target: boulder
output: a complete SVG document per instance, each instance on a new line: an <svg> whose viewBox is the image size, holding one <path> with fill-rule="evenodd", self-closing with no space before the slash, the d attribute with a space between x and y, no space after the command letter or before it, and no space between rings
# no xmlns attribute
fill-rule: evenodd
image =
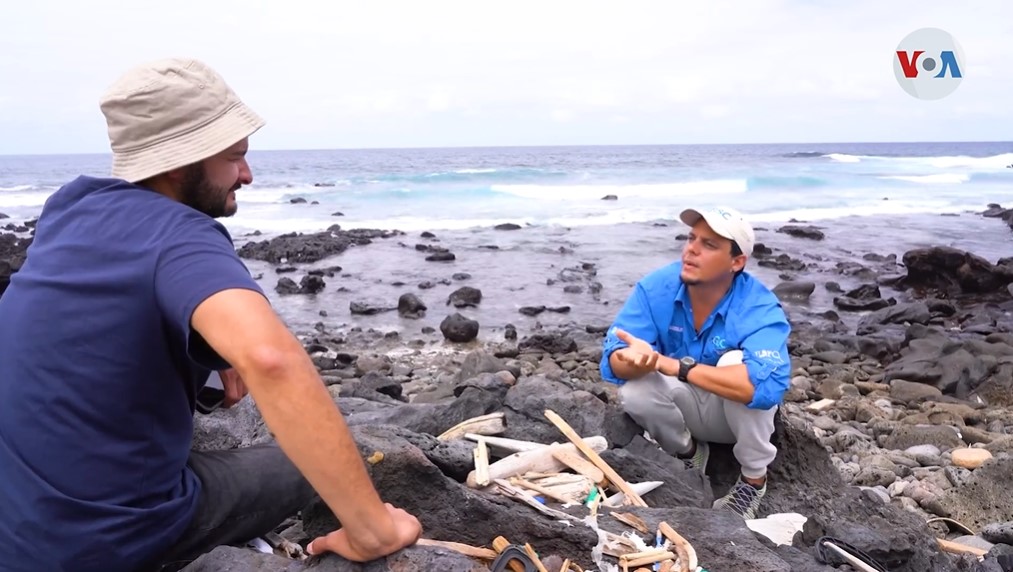
<svg viewBox="0 0 1013 572"><path fill-rule="evenodd" d="M418 296L412 293L407 293L400 296L397 309L400 316L409 319L419 319L425 316L427 307Z"/></svg>
<svg viewBox="0 0 1013 572"><path fill-rule="evenodd" d="M907 275L903 282L905 286L923 291L934 291L951 295L977 293L993 293L1005 288L1009 281L996 272L992 264L979 256L951 247L938 246L911 250L904 254L903 262L907 270Z"/></svg>
<svg viewBox="0 0 1013 572"><path fill-rule="evenodd" d="M467 343L476 339L479 332L479 323L475 320L466 317L459 313L454 313L444 318L440 325L440 329L445 338L449 341L457 343Z"/></svg>
<svg viewBox="0 0 1013 572"><path fill-rule="evenodd" d="M336 229L312 234L292 233L282 235L266 241L245 243L237 252L243 258L260 260L274 264L287 263L311 263L342 252L352 245L364 246L379 238L387 238L403 234L399 231L390 231L370 229L355 229L347 231Z"/></svg>

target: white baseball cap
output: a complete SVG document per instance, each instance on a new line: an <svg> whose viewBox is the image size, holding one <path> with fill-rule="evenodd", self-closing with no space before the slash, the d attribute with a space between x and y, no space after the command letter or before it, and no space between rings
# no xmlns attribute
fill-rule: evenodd
<svg viewBox="0 0 1013 572"><path fill-rule="evenodd" d="M716 234L735 242L746 256L752 256L755 240L755 236L753 228L745 219L741 213L731 208L721 206L701 211L694 209L686 209L680 215L680 219L689 226L693 226L703 219Z"/></svg>

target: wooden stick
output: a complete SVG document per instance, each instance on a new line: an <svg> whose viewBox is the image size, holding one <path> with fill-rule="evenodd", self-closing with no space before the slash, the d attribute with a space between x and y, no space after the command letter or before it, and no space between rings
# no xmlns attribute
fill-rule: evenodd
<svg viewBox="0 0 1013 572"><path fill-rule="evenodd" d="M675 565L675 561L671 560L662 561L658 572L672 572Z"/></svg>
<svg viewBox="0 0 1013 572"><path fill-rule="evenodd" d="M542 443L497 437L480 435L472 433L466 433L463 438L477 442L480 439L484 439L489 446L504 450L510 451L511 453L539 449L549 446Z"/></svg>
<svg viewBox="0 0 1013 572"><path fill-rule="evenodd" d="M537 554L533 548L529 543L525 543L524 548L525 551L533 562L539 572L549 572L539 558Z"/></svg>
<svg viewBox="0 0 1013 572"><path fill-rule="evenodd" d="M614 512L610 515L617 520L645 534L650 534L650 530L644 521L635 515L631 514Z"/></svg>
<svg viewBox="0 0 1013 572"><path fill-rule="evenodd" d="M553 411L546 409L544 414L591 462L601 470L611 483L626 495L627 501L637 506L646 507L647 505L639 495L627 484L625 480L608 465L572 428L569 424Z"/></svg>
<svg viewBox="0 0 1013 572"><path fill-rule="evenodd" d="M484 440L479 440L477 445L473 452L475 467L475 481L477 486L482 487L488 486L491 481L487 447Z"/></svg>
<svg viewBox="0 0 1013 572"><path fill-rule="evenodd" d="M594 486L588 477L578 474L562 473L545 477L527 473L520 477L550 491L559 497L565 498L567 503L582 504L591 490Z"/></svg>
<svg viewBox="0 0 1013 572"><path fill-rule="evenodd" d="M554 449L547 447L515 453L489 465L489 474L491 479L504 478L521 475L532 471L539 472L556 473L566 470L567 466L557 460L553 455ZM590 437L587 441L593 453L595 450L604 451L608 445L607 440L603 437ZM467 485L472 488L478 488L475 471L471 471L467 479ZM558 445L576 452L577 448L573 443Z"/></svg>
<svg viewBox="0 0 1013 572"><path fill-rule="evenodd" d="M639 495L645 495L650 492L663 485L663 481L649 481L640 483L630 483L630 485ZM626 494L619 492L602 501L604 506L615 507L619 507L626 503Z"/></svg>
<svg viewBox="0 0 1013 572"><path fill-rule="evenodd" d="M520 486L544 495L565 504L571 503L571 500L550 490L519 477L512 477L509 483Z"/></svg>
<svg viewBox="0 0 1013 572"><path fill-rule="evenodd" d="M950 541L943 539L937 539L938 544L943 551L954 554L970 554L980 558L989 552L983 549Z"/></svg>
<svg viewBox="0 0 1013 572"><path fill-rule="evenodd" d="M669 555L670 551L663 548L654 548L644 551L634 552L626 554L620 557L620 560L626 560L628 561L637 560L648 557ZM653 562L647 562L652 564Z"/></svg>
<svg viewBox="0 0 1013 572"><path fill-rule="evenodd" d="M554 447L553 452L553 456L559 461L578 473L588 477L595 483L600 484L605 480L603 471L576 453L560 447Z"/></svg>
<svg viewBox="0 0 1013 572"><path fill-rule="evenodd" d="M442 441L455 439L463 437L467 433L473 433L483 435L495 435L505 432L504 412L497 412L486 415L480 416L466 420L445 431L436 438Z"/></svg>
<svg viewBox="0 0 1013 572"><path fill-rule="evenodd" d="M498 553L502 553L511 544L507 539L502 536L497 536L492 543L493 548ZM513 572L525 572L525 566L521 563L513 560L508 563L508 565Z"/></svg>
<svg viewBox="0 0 1013 572"><path fill-rule="evenodd" d="M600 537L604 537L605 541L602 545L602 554L618 558L625 554L637 551L637 549L629 539L623 536L599 529L598 533Z"/></svg>
<svg viewBox="0 0 1013 572"><path fill-rule="evenodd" d="M485 560L494 560L497 556L497 552L490 549L472 546L460 543L427 539L418 539L417 544L421 546L428 546L445 548L468 556Z"/></svg>
<svg viewBox="0 0 1013 572"><path fill-rule="evenodd" d="M696 570L698 566L697 556L695 550L689 542L680 535L666 522L659 523L659 530L673 545L679 558L680 572L691 572Z"/></svg>
<svg viewBox="0 0 1013 572"><path fill-rule="evenodd" d="M565 559L561 567L559 572L569 572L570 564L571 563L570 559Z"/></svg>
<svg viewBox="0 0 1013 572"><path fill-rule="evenodd" d="M493 482L506 494L521 501L542 513L557 519L570 520L583 523L583 520L564 512L547 507L533 498L524 490L514 486L502 479L495 479Z"/></svg>
<svg viewBox="0 0 1013 572"><path fill-rule="evenodd" d="M877 572L874 568L863 562L849 553L845 551L832 542L824 542L823 544L831 549L843 558L853 567L862 572Z"/></svg>
<svg viewBox="0 0 1013 572"><path fill-rule="evenodd" d="M620 559L620 562L625 562L627 566L634 567L660 562L664 560L675 559L678 555L667 551L666 551L634 559L628 559L626 560Z"/></svg>

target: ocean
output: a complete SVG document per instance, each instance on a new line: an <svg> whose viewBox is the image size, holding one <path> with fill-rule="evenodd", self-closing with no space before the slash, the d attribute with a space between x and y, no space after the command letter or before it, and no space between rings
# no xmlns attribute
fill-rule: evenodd
<svg viewBox="0 0 1013 572"><path fill-rule="evenodd" d="M689 206L728 205L743 211L758 228L758 241L815 259L858 259L866 252L901 255L908 248L938 244L967 249L992 261L1013 254L1010 230L1000 221L977 216L991 202L1013 208L1013 142L622 146L276 151L257 151L254 137L249 158L255 183L238 191L239 213L223 221L239 244L283 233L322 231L329 227L397 229L407 234L323 261L319 266L342 265L344 274L317 296L275 297L287 320L306 330L321 320L322 309L333 327L365 326L417 331L420 325L436 326L449 310L443 302L451 290L465 284L481 287L486 295L480 308L468 310L495 331L509 323L561 320L608 322L636 278L678 256L679 211ZM79 174L106 175L110 162L109 155L0 156L0 210L16 222L37 216L50 192ZM367 297L394 304L405 291L416 291L430 306L430 317L414 323L389 312L370 317L349 315L348 301ZM594 265L601 292L562 292L559 273L587 262ZM422 231L430 231L459 258L452 263L429 263L413 247ZM792 219L823 227L828 239L818 242L790 238L774 230ZM527 318L516 313L521 305L572 305L572 312ZM247 262L272 296L276 275L266 264ZM771 286L785 277L768 269L753 268ZM525 228L512 232L491 230L499 223L516 223ZM437 280L437 288L423 291L414 287L423 280ZM449 278L462 271L473 276L462 283ZM817 293L812 304L825 304L829 298Z"/></svg>

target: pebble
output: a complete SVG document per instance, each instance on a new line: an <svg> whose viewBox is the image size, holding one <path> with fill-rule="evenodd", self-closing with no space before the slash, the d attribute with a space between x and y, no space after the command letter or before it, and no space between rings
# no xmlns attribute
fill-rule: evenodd
<svg viewBox="0 0 1013 572"><path fill-rule="evenodd" d="M889 504L891 497L884 487L880 486L862 486L860 487L867 496L879 500L884 504Z"/></svg>
<svg viewBox="0 0 1013 572"><path fill-rule="evenodd" d="M978 468L986 461L992 458L992 454L988 450L977 448L963 448L952 450L951 455L952 463L957 466L972 470Z"/></svg>
<svg viewBox="0 0 1013 572"><path fill-rule="evenodd" d="M904 453L916 459L917 459L919 455L929 455L938 457L941 453L940 449L934 445L928 444L924 445L917 445L904 450Z"/></svg>
<svg viewBox="0 0 1013 572"><path fill-rule="evenodd" d="M791 387L799 390L804 392L808 392L812 390L812 382L808 377L803 375L792 377L791 382Z"/></svg>
<svg viewBox="0 0 1013 572"><path fill-rule="evenodd" d="M888 487L888 494L893 497L901 496L905 490L911 483L905 480L897 480Z"/></svg>
<svg viewBox="0 0 1013 572"><path fill-rule="evenodd" d="M1013 522L1004 522L1000 523L995 523L987 525L982 529L980 533L983 538L991 542L999 544L1013 544Z"/></svg>

